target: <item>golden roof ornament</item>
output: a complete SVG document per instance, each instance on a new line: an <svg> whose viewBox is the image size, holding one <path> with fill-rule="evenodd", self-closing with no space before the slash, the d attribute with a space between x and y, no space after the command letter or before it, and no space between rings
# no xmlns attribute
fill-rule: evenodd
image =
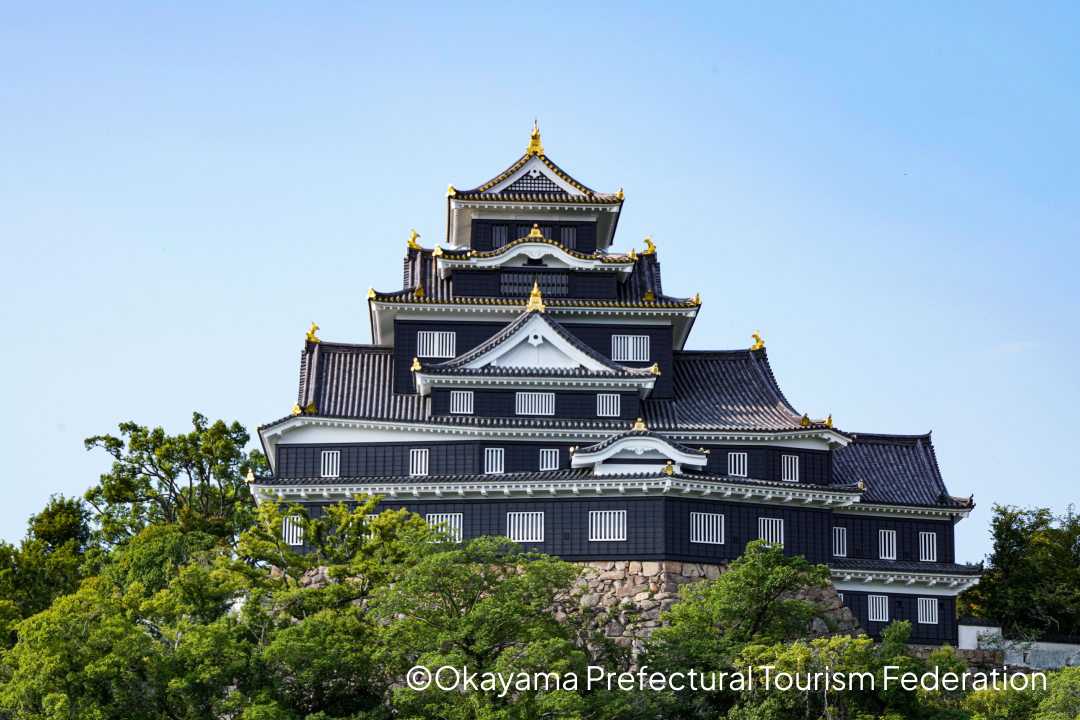
<svg viewBox="0 0 1080 720"><path fill-rule="evenodd" d="M322 341L315 336L315 332L320 329L313 321L311 324L311 329L307 331L306 338L307 341L317 343Z"/></svg>
<svg viewBox="0 0 1080 720"><path fill-rule="evenodd" d="M373 287L369 287L368 296L367 294L368 299L372 299L376 297L376 291L374 291Z"/></svg>
<svg viewBox="0 0 1080 720"><path fill-rule="evenodd" d="M700 294L695 294L693 301L695 305L700 306L701 304Z"/></svg>
<svg viewBox="0 0 1080 720"><path fill-rule="evenodd" d="M292 412L293 416L297 416L302 413L302 409L298 402L297 404L294 405Z"/></svg>
<svg viewBox="0 0 1080 720"><path fill-rule="evenodd" d="M304 412L308 414L317 414L317 409L313 401L309 401L308 405L305 407Z"/></svg>
<svg viewBox="0 0 1080 720"><path fill-rule="evenodd" d="M534 281L534 287L532 291L526 307L526 313L530 313L534 311L545 313L546 311L538 285L538 281Z"/></svg>
<svg viewBox="0 0 1080 720"><path fill-rule="evenodd" d="M826 425L831 429L833 429L833 425L832 416L833 415L829 414L826 420Z"/></svg>
<svg viewBox="0 0 1080 720"><path fill-rule="evenodd" d="M643 299L646 302L655 302L656 298L652 290L648 288Z"/></svg>
<svg viewBox="0 0 1080 720"><path fill-rule="evenodd" d="M525 155L531 156L536 155L543 155L544 150L540 142L540 135L536 121L534 119L534 127L530 135L530 142Z"/></svg>
<svg viewBox="0 0 1080 720"><path fill-rule="evenodd" d="M632 430L637 431L645 431L648 429L643 422L642 418L639 417L634 425L633 424Z"/></svg>
<svg viewBox="0 0 1080 720"><path fill-rule="evenodd" d="M526 237L526 239L543 239L543 236L540 231L538 225L534 223L533 228Z"/></svg>
<svg viewBox="0 0 1080 720"><path fill-rule="evenodd" d="M658 363L654 363L654 364L651 369L651 373L657 376L661 375L661 372L658 366Z"/></svg>
<svg viewBox="0 0 1080 720"><path fill-rule="evenodd" d="M414 230L411 231L411 236L408 241L408 247L411 249L421 249L421 246L415 240L420 237L418 233Z"/></svg>
<svg viewBox="0 0 1080 720"><path fill-rule="evenodd" d="M421 284L418 284L413 294L414 297L418 297L420 298L425 297L425 293Z"/></svg>
<svg viewBox="0 0 1080 720"><path fill-rule="evenodd" d="M642 252L642 256L655 254L656 250L655 246L651 240L651 235L644 240L644 242L647 246L646 250Z"/></svg>
<svg viewBox="0 0 1080 720"><path fill-rule="evenodd" d="M443 251L442 251L440 246L437 244L434 249L432 255L435 257L440 257L443 255Z"/></svg>
<svg viewBox="0 0 1080 720"><path fill-rule="evenodd" d="M619 201L624 200L625 196L622 188L620 188L620 189L616 196Z"/></svg>
<svg viewBox="0 0 1080 720"><path fill-rule="evenodd" d="M447 196L450 197L455 197L457 193L455 189L453 187L451 183L448 187Z"/></svg>
<svg viewBox="0 0 1080 720"><path fill-rule="evenodd" d="M809 426L812 424L809 418L808 419L808 414L804 413L804 414L799 423L799 425L804 427Z"/></svg>
<svg viewBox="0 0 1080 720"><path fill-rule="evenodd" d="M863 481L860 477L859 483L858 485L859 489L864 491L866 489Z"/></svg>
<svg viewBox="0 0 1080 720"><path fill-rule="evenodd" d="M419 362L417 357L414 357L414 361L410 369L413 373L414 372L421 370L421 365Z"/></svg>
<svg viewBox="0 0 1080 720"><path fill-rule="evenodd" d="M245 482L249 484L255 481L255 477L252 469L249 468L248 472L245 478Z"/></svg>
<svg viewBox="0 0 1080 720"><path fill-rule="evenodd" d="M637 256L636 253L636 249L632 248L629 255L630 259L635 260L636 260Z"/></svg>
<svg viewBox="0 0 1080 720"><path fill-rule="evenodd" d="M662 471L663 474L669 476L674 475L675 471L671 460L668 460Z"/></svg>
<svg viewBox="0 0 1080 720"><path fill-rule="evenodd" d="M750 347L750 351L759 350L764 348L764 343L760 335L760 331L756 331L758 332L753 333L751 337L757 341Z"/></svg>

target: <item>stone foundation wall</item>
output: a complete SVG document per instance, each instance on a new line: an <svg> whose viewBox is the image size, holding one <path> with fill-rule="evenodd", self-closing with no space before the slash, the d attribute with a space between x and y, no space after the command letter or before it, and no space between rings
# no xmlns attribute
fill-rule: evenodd
<svg viewBox="0 0 1080 720"><path fill-rule="evenodd" d="M600 629L621 646L630 647L637 653L660 624L659 615L677 602L681 587L708 580L717 580L727 569L727 565L666 561L610 561L577 563L585 568L572 593L581 607L594 614L589 627ZM805 588L792 597L811 601L823 609L822 618L816 618L810 631L811 637L833 634L856 634L861 630L858 621L840 599L831 582L827 588Z"/></svg>

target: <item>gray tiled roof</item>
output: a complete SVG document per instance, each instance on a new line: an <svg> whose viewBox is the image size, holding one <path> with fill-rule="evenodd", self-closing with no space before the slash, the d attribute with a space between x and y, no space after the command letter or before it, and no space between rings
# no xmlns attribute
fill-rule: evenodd
<svg viewBox="0 0 1080 720"><path fill-rule="evenodd" d="M953 563L909 561L897 561L849 558L847 559L831 559L828 563L830 568L838 570L846 570L893 571L901 573L942 573L977 576L982 574L983 570L982 565L965 565Z"/></svg>
<svg viewBox="0 0 1080 720"><path fill-rule="evenodd" d="M861 479L867 486L862 498L862 502L964 508L974 506L970 498L956 498L949 495L939 470L930 435L891 435L854 433L852 442L846 447L833 452L834 481L845 483L858 483Z"/></svg>

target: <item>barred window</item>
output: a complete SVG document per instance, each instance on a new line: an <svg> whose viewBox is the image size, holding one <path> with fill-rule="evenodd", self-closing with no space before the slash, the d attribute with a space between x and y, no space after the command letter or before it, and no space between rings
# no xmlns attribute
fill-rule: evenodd
<svg viewBox="0 0 1080 720"><path fill-rule="evenodd" d="M338 477L340 473L340 451L322 451L321 456L321 477Z"/></svg>
<svg viewBox="0 0 1080 720"><path fill-rule="evenodd" d="M799 457L796 455L782 455L782 481L798 482L799 478Z"/></svg>
<svg viewBox="0 0 1080 720"><path fill-rule="evenodd" d="M626 511L621 509L616 511L590 511L590 541L626 541Z"/></svg>
<svg viewBox="0 0 1080 720"><path fill-rule="evenodd" d="M918 598L918 624L938 624L938 600L935 598Z"/></svg>
<svg viewBox="0 0 1080 720"><path fill-rule="evenodd" d="M497 248L505 246L508 242L509 236L509 230L508 225L504 224L492 225L492 247Z"/></svg>
<svg viewBox="0 0 1080 720"><path fill-rule="evenodd" d="M832 553L834 557L847 557L846 527L833 527L832 532Z"/></svg>
<svg viewBox="0 0 1080 720"><path fill-rule="evenodd" d="M303 544L303 527L299 524L301 520L300 516L290 516L283 519L282 530L282 537L284 542L291 546L299 546Z"/></svg>
<svg viewBox="0 0 1080 720"><path fill-rule="evenodd" d="M423 475L427 475L429 471L429 449L412 449L410 453L410 475L414 476Z"/></svg>
<svg viewBox="0 0 1080 720"><path fill-rule="evenodd" d="M527 225L519 224L517 227L517 238L522 239L528 236L532 229L532 225Z"/></svg>
<svg viewBox="0 0 1080 720"><path fill-rule="evenodd" d="M842 593L838 593L838 597L841 603L845 602L844 601L844 594Z"/></svg>
<svg viewBox="0 0 1080 720"><path fill-rule="evenodd" d="M649 335L612 335L612 359L617 362L648 362L650 355Z"/></svg>
<svg viewBox="0 0 1080 720"><path fill-rule="evenodd" d="M504 448L485 448L485 474L502 474L504 471Z"/></svg>
<svg viewBox="0 0 1080 720"><path fill-rule="evenodd" d="M879 558L885 560L896 560L896 530L879 530Z"/></svg>
<svg viewBox="0 0 1080 720"><path fill-rule="evenodd" d="M530 542L539 543L544 542L544 512L507 512L507 535L513 542Z"/></svg>
<svg viewBox="0 0 1080 720"><path fill-rule="evenodd" d="M937 562L937 532L920 532L920 561L929 562Z"/></svg>
<svg viewBox="0 0 1080 720"><path fill-rule="evenodd" d="M560 241L563 247L572 250L576 249L576 231L578 229L574 226L564 226L560 228Z"/></svg>
<svg viewBox="0 0 1080 720"><path fill-rule="evenodd" d="M473 414L473 399L474 395L473 391L451 391L450 396L450 412L453 414Z"/></svg>
<svg viewBox="0 0 1080 720"><path fill-rule="evenodd" d="M559 453L558 449L540 449L540 471L551 470L557 470L559 467Z"/></svg>
<svg viewBox="0 0 1080 720"><path fill-rule="evenodd" d="M888 598L884 595L868 595L869 607L869 621L874 622L888 622Z"/></svg>
<svg viewBox="0 0 1080 720"><path fill-rule="evenodd" d="M555 394L552 392L516 392L516 414L521 415L546 415L550 416L555 414Z"/></svg>
<svg viewBox="0 0 1080 720"><path fill-rule="evenodd" d="M424 517L428 525L450 533L456 541L460 542L462 537L463 513L429 513Z"/></svg>
<svg viewBox="0 0 1080 720"><path fill-rule="evenodd" d="M690 512L690 526L691 524L690 542L706 544L724 544L724 514L714 513Z"/></svg>
<svg viewBox="0 0 1080 720"><path fill-rule="evenodd" d="M616 394L597 394L597 417L619 417L621 413L620 408L620 395Z"/></svg>
<svg viewBox="0 0 1080 720"><path fill-rule="evenodd" d="M728 455L728 474L732 476L747 477L747 463L748 453L744 452L730 452Z"/></svg>
<svg viewBox="0 0 1080 720"><path fill-rule="evenodd" d="M456 333L451 331L417 331L417 357L436 358L455 358Z"/></svg>
<svg viewBox="0 0 1080 720"><path fill-rule="evenodd" d="M784 541L784 536L783 519L777 518L759 518L759 539L783 547Z"/></svg>

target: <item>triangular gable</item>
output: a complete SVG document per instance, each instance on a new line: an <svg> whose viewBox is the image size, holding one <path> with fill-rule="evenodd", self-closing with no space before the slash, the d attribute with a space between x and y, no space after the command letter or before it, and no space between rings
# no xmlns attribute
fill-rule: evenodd
<svg viewBox="0 0 1080 720"><path fill-rule="evenodd" d="M485 194L496 194L526 191L513 189L516 184L519 188L525 185L540 186L547 189L526 190L530 192L563 193L574 196L585 196L591 194L584 187L564 174L560 174L544 156L531 156L505 177L481 192Z"/></svg>
<svg viewBox="0 0 1080 720"><path fill-rule="evenodd" d="M616 372L623 369L601 357L564 330L544 313L532 311L518 327L502 338L500 342L459 365L462 369L477 369L487 367L554 369L573 369L580 368L594 372Z"/></svg>

